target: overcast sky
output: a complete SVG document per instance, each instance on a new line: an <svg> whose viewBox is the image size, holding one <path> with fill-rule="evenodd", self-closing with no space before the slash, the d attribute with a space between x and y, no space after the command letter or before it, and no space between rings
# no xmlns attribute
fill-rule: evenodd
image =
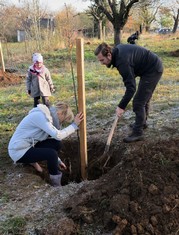
<svg viewBox="0 0 179 235"><path fill-rule="evenodd" d="M57 11L62 9L63 7L64 9L65 4L67 5L71 4L76 9L79 11L83 11L83 10L87 9L88 5L89 7L90 1L91 0L40 0L40 4L42 5L42 2L44 7L48 7L47 9L51 10L52 11ZM18 6L19 6L20 3L24 1L22 0L9 0L9 2Z"/></svg>

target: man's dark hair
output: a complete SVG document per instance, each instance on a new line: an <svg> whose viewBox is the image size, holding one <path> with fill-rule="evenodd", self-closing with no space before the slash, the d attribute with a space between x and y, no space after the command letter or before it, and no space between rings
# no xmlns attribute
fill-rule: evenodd
<svg viewBox="0 0 179 235"><path fill-rule="evenodd" d="M112 49L111 48L108 44L104 43L103 43L99 45L94 52L94 53L96 56L100 53L104 56L106 57L108 54L108 53L112 53Z"/></svg>

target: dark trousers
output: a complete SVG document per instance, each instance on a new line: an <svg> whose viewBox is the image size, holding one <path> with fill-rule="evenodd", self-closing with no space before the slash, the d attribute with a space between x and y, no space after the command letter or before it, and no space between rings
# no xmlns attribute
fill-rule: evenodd
<svg viewBox="0 0 179 235"><path fill-rule="evenodd" d="M57 175L58 173L58 151L60 150L61 146L61 142L57 140L53 139L48 139L41 142L38 142L35 146L30 148L24 155L21 159L16 162L21 163L33 163L43 161L47 161L47 165L49 173L49 174L53 175Z"/></svg>
<svg viewBox="0 0 179 235"><path fill-rule="evenodd" d="M155 72L145 75L147 76L142 76L139 82L138 88L133 100L133 110L135 113L135 123L133 128L133 132L138 135L142 135L143 133L143 124L145 124L149 113L149 109L150 101L152 97L152 95L162 75L163 74L156 71Z"/></svg>
<svg viewBox="0 0 179 235"><path fill-rule="evenodd" d="M48 96L42 96L42 103L49 107L50 105ZM37 106L40 102L40 96L36 97L34 97L34 107L38 107Z"/></svg>

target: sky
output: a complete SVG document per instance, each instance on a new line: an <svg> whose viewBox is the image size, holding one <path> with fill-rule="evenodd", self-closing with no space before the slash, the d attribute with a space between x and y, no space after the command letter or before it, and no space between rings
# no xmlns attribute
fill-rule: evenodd
<svg viewBox="0 0 179 235"><path fill-rule="evenodd" d="M52 11L58 11L64 8L66 3L66 5L70 5L68 4L72 5L77 11L82 11L86 9L87 9L87 8L90 4L90 0L40 0L40 4L42 5L43 3L43 6ZM9 0L9 2L15 5L19 6L23 1L24 0Z"/></svg>

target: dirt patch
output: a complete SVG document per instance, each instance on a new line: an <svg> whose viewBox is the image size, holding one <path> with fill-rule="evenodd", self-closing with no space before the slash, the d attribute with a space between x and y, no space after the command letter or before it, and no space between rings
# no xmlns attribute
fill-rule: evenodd
<svg viewBox="0 0 179 235"><path fill-rule="evenodd" d="M26 223L24 227L15 234L51 235L76 234L105 234L126 235L137 234L178 235L179 221L179 154L177 130L173 129L171 136L166 139L150 139L141 142L130 144L123 144L121 134L116 133L108 154L109 160L105 168L102 162L97 161L98 157L102 155L107 137L107 133L90 135L88 138L88 145L89 165L88 172L90 180L85 181L81 181L80 174L80 166L78 142L77 138L73 136L68 140L64 141L62 150L60 154L62 159L68 164L69 170L64 172L62 181L64 186L60 188L53 188L48 183L48 176L45 162L42 165L44 169L43 177L37 174L33 168L29 166L19 165L13 165L9 158L2 158L3 164L0 164L0 173L1 177L0 184L1 189L0 198L1 215L0 218L0 229L5 222L14 219L18 216L25 219ZM91 167L90 163L96 160L96 164ZM99 139L104 139L104 143L99 141ZM163 134L166 130L160 130ZM150 135L156 134L151 131Z"/></svg>
<svg viewBox="0 0 179 235"><path fill-rule="evenodd" d="M179 57L179 49L178 49L175 51L171 52L171 55L175 57Z"/></svg>
<svg viewBox="0 0 179 235"><path fill-rule="evenodd" d="M82 187L75 196L71 197L65 204L65 208L71 218L79 224L81 229L91 231L91 234L97 234L97 230L103 233L108 232L107 234L159 234L163 235L174 234L178 234L179 222L179 158L178 160L179 152L178 143L179 139L174 140L160 141L156 143L146 144L139 143L135 144L135 150L129 153L129 149L133 149L134 145L127 148L115 150L112 155L107 174L97 180L91 185ZM112 168L113 162L119 162L116 166ZM91 173L95 174L95 167Z"/></svg>
<svg viewBox="0 0 179 235"><path fill-rule="evenodd" d="M0 86L3 87L1 86L6 86L13 85L21 83L23 78L25 77L20 75L19 75L16 73L18 72L10 69L8 71L7 69L4 73L1 69L0 72Z"/></svg>
<svg viewBox="0 0 179 235"><path fill-rule="evenodd" d="M179 235L179 149L178 145L179 141L179 130L178 126L179 114L179 108L175 107L170 107L159 114L155 112L151 113L149 123L149 127L145 132L145 141L125 145L122 141L123 137L127 135L129 131L128 125L131 120L127 119L120 120L120 123L114 134L110 149L105 159L99 160L103 153L109 132L108 128L92 130L88 131L88 157L89 161L88 170L88 180L82 180L81 175L79 145L78 137L74 134L68 139L63 142L62 149L59 154L68 167L68 170L63 173L62 183L63 187L58 188L54 188L49 185L49 178L45 162L40 163L44 170L43 174L37 174L32 166L26 165L13 165L11 160L7 154L7 143L3 143L4 148L1 148L0 175L0 234L13 234L18 235L22 234L33 235L56 235L93 234L98 235L102 234L111 235ZM20 83L23 79L15 74L6 72L6 75L2 74L0 84L8 85ZM4 133L4 141L10 138L8 130Z"/></svg>

